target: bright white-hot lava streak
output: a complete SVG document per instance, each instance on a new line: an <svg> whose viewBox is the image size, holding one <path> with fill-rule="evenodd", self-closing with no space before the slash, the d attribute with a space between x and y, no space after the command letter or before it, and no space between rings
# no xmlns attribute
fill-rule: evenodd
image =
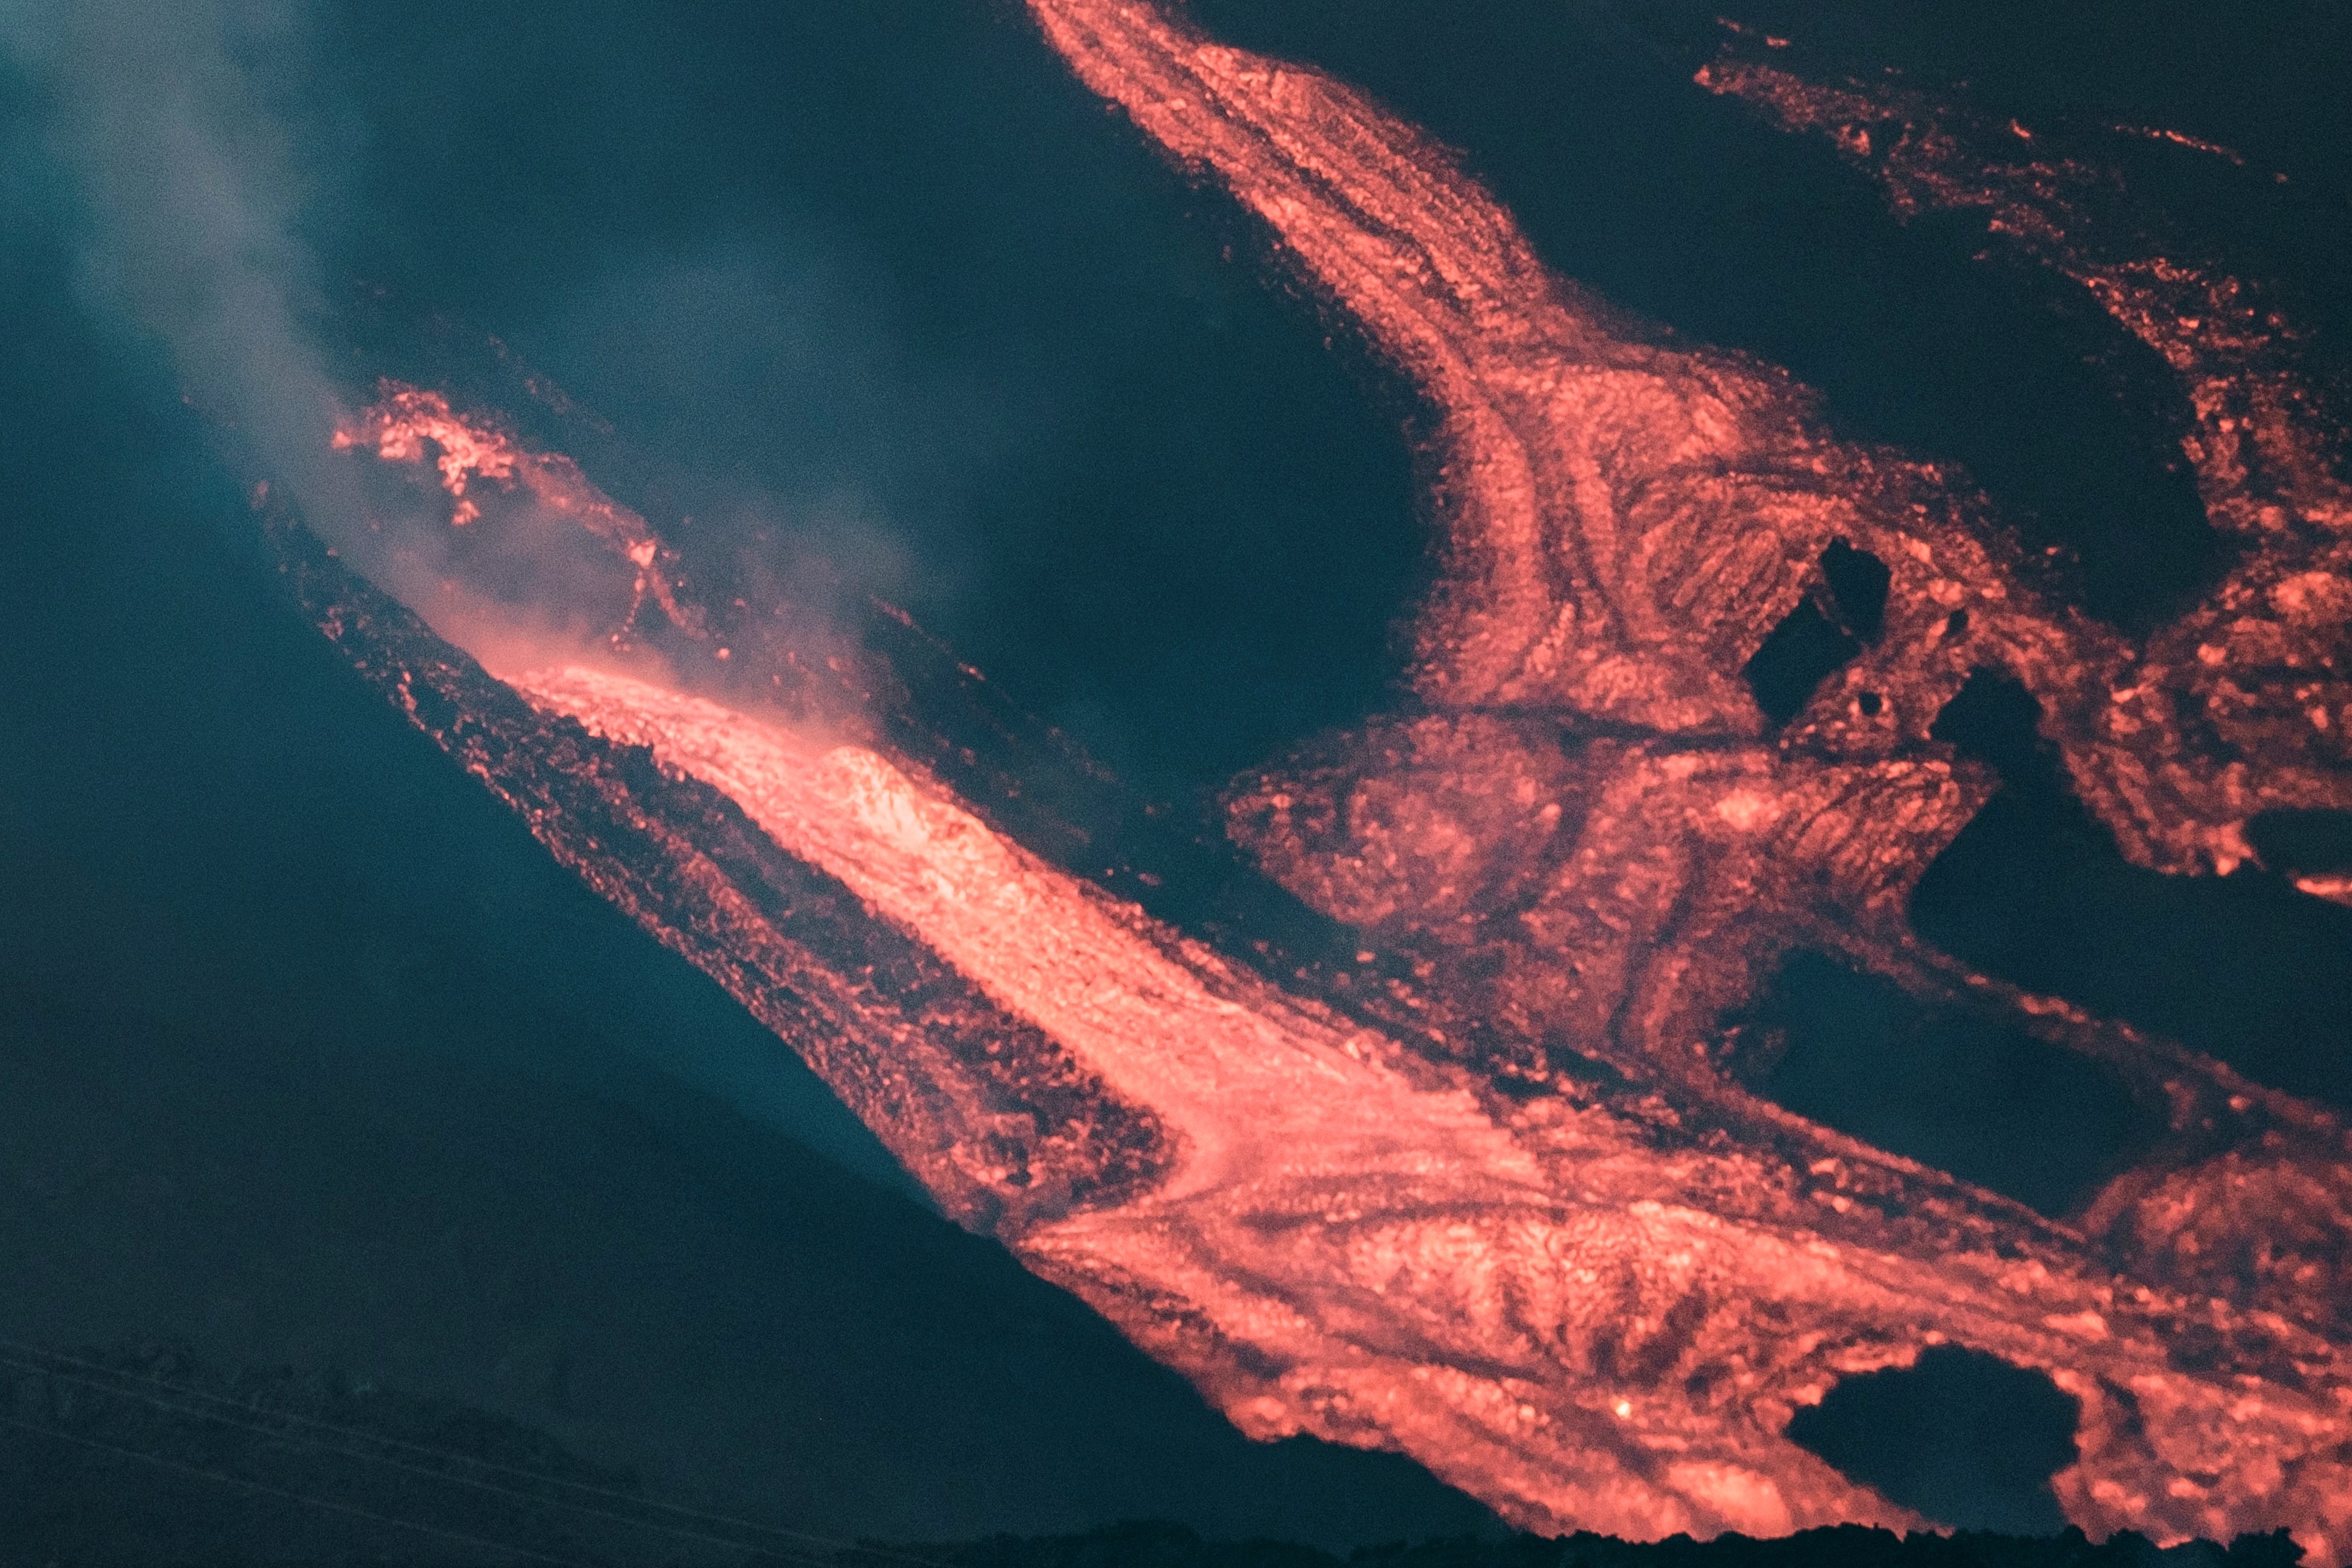
<svg viewBox="0 0 2352 1568"><path fill-rule="evenodd" d="M1152 1108L1183 1142L1180 1172L1156 1196L1166 1204L1280 1174L1286 1158L1368 1169L1434 1160L1483 1173L1498 1189L1541 1190L1541 1172L1496 1131L1465 1088L1416 1087L1366 1059L1381 1045L1376 1036L1303 1006L998 835L952 799L863 746L807 747L774 726L626 678L575 668L522 677L513 684L536 702L620 743L650 746L661 762L719 787L783 848L839 878L878 914L919 937L1007 1009L1037 1024L1119 1094Z"/></svg>
<svg viewBox="0 0 2352 1568"><path fill-rule="evenodd" d="M784 848L835 875L880 916L917 935L1009 1011L1036 1024L1118 1093L1157 1112L1174 1147L1168 1177L1137 1200L1003 1233L1030 1266L1069 1286L1202 1385L1245 1430L1393 1443L1528 1524L1648 1535L1731 1528L1765 1535L1841 1520L1916 1522L1790 1445L1754 1417L1822 1393L1819 1367L1889 1360L1888 1331L2002 1350L2084 1388L2087 1367L2197 1407L2237 1445L2329 1417L2285 1391L2204 1388L2167 1370L2162 1346L2095 1270L1960 1250L1931 1259L1826 1240L1803 1212L1728 1214L1706 1189L1759 1182L1752 1160L1669 1158L1607 1113L1553 1104L1513 1120L1460 1071L1420 1061L1245 973L1004 839L941 792L861 746L822 748L709 702L611 674L572 668L521 679L531 700L722 791ZM1659 1372L1684 1363L1719 1369L1712 1399L1661 1392Z"/></svg>

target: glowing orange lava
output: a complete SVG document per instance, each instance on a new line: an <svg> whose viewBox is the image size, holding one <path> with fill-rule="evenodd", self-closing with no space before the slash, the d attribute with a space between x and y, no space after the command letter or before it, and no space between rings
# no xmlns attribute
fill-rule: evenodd
<svg viewBox="0 0 2352 1568"><path fill-rule="evenodd" d="M1735 1529L1763 1535L1839 1520L1916 1523L1775 1434L1840 1373L1906 1361L1923 1343L1967 1344L2045 1369L2086 1404L2084 1463L2071 1474L2070 1501L2131 1505L2128 1482L2206 1474L2191 1527L2213 1533L2247 1517L2212 1496L2293 1455L2336 1431L2338 1401L2305 1378L2338 1375L2333 1347L2284 1320L2110 1273L2077 1238L2001 1203L1757 1106L1733 1107L1681 1085L1684 1111L1741 1128L1750 1143L1727 1150L1571 1094L1513 1103L1471 1070L1404 1054L1379 1033L1278 989L1010 843L921 777L862 746L816 747L740 712L629 679L574 668L524 678L518 687L532 702L722 793L785 851L840 879L875 916L917 937L1007 1015L1033 1026L1115 1105L1140 1108L1152 1124L1160 1175L1118 1200L1000 1220L994 1230L1034 1269L1069 1287L1202 1385L1245 1431L1395 1445L1538 1529L1601 1528L1639 1536ZM1702 795L1727 834L1750 833L1807 803L1763 799L1719 778ZM1004 1182L968 1156L942 1181L938 1155L887 1120L877 1130L950 1197L971 1180ZM2232 1342L2229 1374L2179 1371L2169 1347L2189 1324ZM1690 771L1667 764L1633 794L1672 798ZM2263 1376L2239 1342L2252 1339L2289 1382Z"/></svg>
<svg viewBox="0 0 2352 1568"><path fill-rule="evenodd" d="M1785 374L1731 354L1664 348L1542 267L1507 215L1416 131L1330 79L1228 48L1134 0L1031 0L1046 39L1150 139L1265 221L1294 268L1438 408L1446 573L1417 624L1413 707L1234 785L1227 826L1270 876L1412 975L1287 990L1032 853L908 760L613 670L555 667L503 687L327 562L293 567L321 627L565 861L801 1050L950 1212L1081 1296L1251 1431L1400 1449L1525 1527L1655 1536L1915 1520L1783 1436L1837 1380L1958 1344L2043 1371L2081 1403L2080 1457L2055 1482L2072 1521L2169 1540L2288 1525L2322 1564L2352 1556L2352 1148L2336 1119L2178 1047L1971 973L1908 931L1906 895L1991 787L1927 731L1972 668L2007 669L2034 693L2075 786L2137 862L2183 875L2231 871L2258 810L2352 805L2351 697L2335 662L2352 608L2347 497L2323 460L2328 442L2227 279L2082 248L2038 163L1960 184L1954 134L1753 66L1707 76L1880 166L1899 203L1976 201L2168 356L2199 410L2190 448L2212 517L2252 546L2206 605L2142 644L2039 597L1951 475L1831 438ZM1829 952L1935 1007L1987 1016L2112 1065L2168 1122L2170 1139L2063 1223L1803 1120L1741 1088L1723 1020L1795 948ZM337 444L437 468L465 522L475 482L519 486L624 549L675 618L669 557L564 458L536 455L431 394L391 386ZM1891 574L1883 634L1772 732L1740 671L1815 582L1832 541L1871 552Z"/></svg>
<svg viewBox="0 0 2352 1568"><path fill-rule="evenodd" d="M1898 216L1953 207L1982 210L1990 230L2091 293L2119 323L2158 353L2179 376L2195 426L2181 442L2210 523L2250 542L2242 563L2201 605L2137 648L2084 668L2013 666L2042 699L2076 785L2135 860L2167 870L2230 869L2251 854L2241 832L2246 816L2271 806L2343 806L2352 800L2352 689L2336 659L2352 620L2352 488L2336 476L2328 453L2342 438L2321 416L2294 366L2288 329L2246 282L2210 268L2116 249L2077 209L2109 181L2104 171L2069 160L1988 161L1975 151L1988 140L1965 119L1910 93L1811 86L1775 68L1726 58L1698 73L1701 86L1758 105L1791 130L1820 131L1876 175ZM2231 150L2170 132L2126 126L2124 132L2157 137L2242 163ZM2210 724L2219 743L2189 749L2181 735ZM2223 760L2233 753L2262 759L2259 779Z"/></svg>
<svg viewBox="0 0 2352 1568"><path fill-rule="evenodd" d="M695 618L677 603L666 571L655 569L665 550L642 517L612 500L588 480L570 457L528 450L505 427L485 417L456 413L445 395L386 379L380 384L378 401L339 425L331 439L335 450L370 449L383 461L415 464L430 459L454 505L449 521L461 528L480 520L482 507L471 492L477 480L487 480L504 490L520 489L531 503L577 526L626 558L636 573L629 620L649 592L672 623L685 629Z"/></svg>
<svg viewBox="0 0 2352 1568"><path fill-rule="evenodd" d="M1979 804L1986 784L1928 738L1931 721L1975 668L2007 669L2035 693L2075 786L2135 860L2173 872L2229 871L2249 857L2243 824L2260 809L2352 805L2351 693L2334 659L2352 612L2347 494L2236 285L2154 260L2098 261L2067 239L2032 166L1961 189L1965 153L1937 127L1890 137L1891 113L1756 66L1703 75L1881 160L1900 202L1979 200L2163 353L2185 379L2202 424L2189 447L2214 521L2256 544L2206 606L2142 646L2037 596L1947 474L1826 437L1786 376L1733 355L1655 348L1540 264L1508 216L1423 136L1341 83L1215 44L1157 7L1118 0L1031 0L1049 41L1150 139L1265 220L1288 264L1435 405L1450 574L1419 623L1418 715L1337 738L1233 794L1232 831L1306 901L1422 956L1439 1036L1543 1081L1561 1039L1653 1090L1695 1147L1692 1123L1731 1131L1745 1148L1698 1180L1693 1205L1729 1227L1780 1223L1959 1300L1989 1272L2052 1342L2008 1324L1881 1315L1867 1291L1787 1304L1762 1249L1748 1253L1738 1295L1666 1288L1635 1294L1632 1321L1706 1325L1653 1362L1637 1409L1671 1408L1672 1426L1590 1447L1570 1468L1639 1474L1639 1503L1611 1514L1518 1488L1445 1433L1387 1429L1391 1439L1511 1515L1649 1534L1685 1516L1729 1525L1743 1497L1809 1523L1853 1512L1775 1432L1782 1413L1839 1372L1908 1360L1923 1343L1958 1342L2049 1373L2084 1403L2080 1461L2057 1479L2070 1518L2160 1536L2288 1522L2320 1556L2337 1555L2352 1505L2343 1359L2346 1141L2332 1117L2245 1084L2218 1064L1991 983L1920 947L1902 916L1911 882ZM1720 1020L1791 946L1825 948L1937 1005L2005 1012L2049 1041L2105 1058L2171 1110L2172 1143L2065 1226L2028 1225L1756 1102L1722 1071ZM1741 668L1810 588L1833 540L1870 552L1890 573L1885 630L1769 742ZM2192 1321L2232 1343L2231 1373L2192 1373L2162 1348ZM2260 1387L2301 1410L2263 1434L2206 1426ZM1633 1233L1621 1263L1640 1278L1671 1276L1677 1241ZM1693 1426L1737 1484L1685 1479ZM2131 1370L2098 1363L2137 1338L2147 1358ZM1580 1386L1593 1365L1571 1352L1557 1374ZM2309 1335L2282 1357L2270 1333ZM2032 1257L2024 1276L1989 1260Z"/></svg>

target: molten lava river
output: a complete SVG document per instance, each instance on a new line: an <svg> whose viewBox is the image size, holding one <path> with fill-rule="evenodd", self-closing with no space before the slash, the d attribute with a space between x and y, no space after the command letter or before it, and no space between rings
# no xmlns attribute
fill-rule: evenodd
<svg viewBox="0 0 2352 1568"><path fill-rule="evenodd" d="M1297 963L1156 920L878 715L911 700L871 646L820 646L744 600L700 601L677 544L497 418L389 382L337 438L377 484L438 509L429 550L328 549L277 513L287 574L358 668L603 894L715 978L815 1068L952 1215L1090 1304L1247 1430L1399 1450L1530 1530L1770 1534L1840 1521L1922 1523L1784 1435L1837 1381L1956 1345L2045 1373L2079 1404L2078 1459L2054 1480L2070 1520L2168 1540L2287 1526L2322 1564L2352 1558L2352 1376L2346 1131L2336 1118L2167 1041L1975 973L1912 934L1907 895L1993 787L1928 729L1972 670L2002 671L2032 693L2072 787L2138 865L2183 877L2231 873L2260 811L2352 808L2349 495L2284 333L2235 279L2098 241L2102 172L2033 157L2023 130L1727 56L1693 85L1751 104L1759 133L1822 134L1881 184L1894 212L1980 207L2001 242L2090 295L2168 362L2195 416L2184 444L2211 522L2244 544L2228 577L2178 622L2136 639L2046 599L1958 476L1828 435L1805 393L1769 365L1670 342L1545 271L1507 213L1424 137L1341 82L1227 47L1138 0L1030 0L1044 38L1146 138L1261 222L1288 269L1433 407L1442 581L1420 609L1401 710L1233 784L1224 826L1242 857L1360 947L1356 964ZM2054 1217L1794 1115L1745 1087L1739 1012L1797 951L1823 955L1938 1015L1990 1020L2118 1075L2158 1131L2144 1159ZM1883 563L1885 598L1856 656L1776 725L1741 675L1776 625L1824 596L1822 560L1838 549ZM553 554L593 636L496 627L513 566Z"/></svg>

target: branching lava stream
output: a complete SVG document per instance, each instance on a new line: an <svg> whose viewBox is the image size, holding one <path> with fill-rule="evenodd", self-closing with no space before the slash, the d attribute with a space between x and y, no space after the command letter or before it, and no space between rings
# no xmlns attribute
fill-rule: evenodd
<svg viewBox="0 0 2352 1568"><path fill-rule="evenodd" d="M1444 581L1418 615L1409 707L1233 785L1227 827L1271 879L1406 966L1389 984L1286 982L1147 915L1012 837L929 771L850 722L822 726L625 656L489 672L291 531L287 567L327 635L598 889L709 973L814 1065L951 1213L1082 1297L1250 1431L1400 1449L1522 1526L1652 1537L1917 1520L1787 1439L1790 1416L1842 1379L1956 1344L2045 1372L2081 1405L2080 1457L2054 1483L2074 1522L2170 1540L2287 1525L2322 1564L2352 1557L2352 1314L2346 1133L2335 1118L2179 1047L1972 973L1909 932L1907 893L1992 787L1928 730L1972 669L2003 669L2032 691L2074 786L2134 861L2179 875L2227 874L2252 857L2244 825L2263 809L2352 807L2344 648L2352 502L2326 463L2332 433L2245 322L2216 346L2234 284L2087 250L2046 178L1996 166L1966 187L2165 354L2189 387L2207 509L2250 548L2205 605L2141 644L2040 596L1958 476L1832 438L1785 374L1731 354L1672 347L1544 270L1507 215L1423 137L1339 82L1233 49L1135 0L1031 0L1045 38L1150 139L1262 219L1288 267L1436 407ZM1741 1086L1730 1016L1792 951L1822 951L1937 1008L1992 1017L2116 1069L2169 1133L2144 1163L2058 1220L1792 1115ZM340 443L436 471L469 531L499 527L485 480L601 539L693 659L728 658L649 531L572 468L415 389L389 386ZM1832 546L1873 555L1888 574L1883 623L1865 648L1776 729L1741 676L1775 626L1809 600ZM1903 112L1727 64L1705 80L1866 151ZM1965 142L1948 128L1878 155L1899 202L1955 201Z"/></svg>

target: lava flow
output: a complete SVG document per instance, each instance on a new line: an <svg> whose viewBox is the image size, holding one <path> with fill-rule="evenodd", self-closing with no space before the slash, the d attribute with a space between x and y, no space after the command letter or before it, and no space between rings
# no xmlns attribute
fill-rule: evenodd
<svg viewBox="0 0 2352 1568"><path fill-rule="evenodd" d="M327 635L602 893L715 977L814 1066L952 1214L1083 1298L1257 1436L1299 1433L1402 1451L1524 1527L1655 1536L1917 1520L1790 1441L1789 1420L1840 1380L1955 1344L2044 1372L2080 1404L2079 1458L2053 1482L2070 1520L2169 1540L2287 1526L2322 1564L2352 1557L2352 1155L2337 1120L2174 1045L1973 974L1910 933L1906 895L1991 787L1927 731L1970 670L2006 669L2034 693L2075 786L2135 860L2178 874L2228 873L2263 809L2347 806L2345 504L2283 371L2188 354L2208 509L2251 549L2205 606L2142 644L2042 598L1952 475L1831 438L1785 375L1731 354L1667 349L1541 267L1507 215L1421 134L1329 78L1226 48L1133 0L1031 0L1046 39L1150 139L1265 221L1288 265L1438 408L1446 576L1418 620L1412 707L1233 786L1227 828L1270 878L1401 964L1389 981L1265 973L1120 900L1022 841L870 732L845 739L646 668L560 664L500 682L325 554L289 543L289 570ZM1736 1014L1801 949L2105 1064L2160 1124L2155 1149L2056 1219L1798 1117L1742 1087ZM1775 626L1812 595L1832 548L1874 555L1888 575L1883 621L1860 654L1776 730L1740 675ZM435 462L461 508L467 480L579 470L499 446L429 396L393 387L348 439L390 462ZM2155 309L2124 269L2045 238L2047 255L2124 316ZM570 508L592 531L613 505L589 489ZM667 610L678 584L630 549Z"/></svg>
<svg viewBox="0 0 2352 1568"><path fill-rule="evenodd" d="M629 606L620 618L623 627L634 623L649 593L673 626L692 632L698 618L677 601L668 576L675 556L656 567L667 552L642 517L613 501L588 480L572 460L561 454L530 451L495 421L458 416L442 394L386 380L379 384L379 401L337 428L331 439L336 450L371 449L383 462L423 463L430 453L441 487L455 503L448 522L462 529L483 516L478 489L484 480L499 490L520 493L535 508L625 559L634 574Z"/></svg>

